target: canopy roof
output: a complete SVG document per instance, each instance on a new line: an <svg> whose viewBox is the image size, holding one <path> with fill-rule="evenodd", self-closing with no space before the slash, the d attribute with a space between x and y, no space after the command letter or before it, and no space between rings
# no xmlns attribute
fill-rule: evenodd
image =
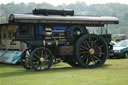
<svg viewBox="0 0 128 85"><path fill-rule="evenodd" d="M53 23L64 24L89 24L87 25L92 24L98 25L103 24L101 25L108 24L118 24L119 22L118 18L114 17L102 16L47 16L41 15L25 14L12 14L11 16L10 14L9 21L9 22L14 23L51 23L55 24Z"/></svg>

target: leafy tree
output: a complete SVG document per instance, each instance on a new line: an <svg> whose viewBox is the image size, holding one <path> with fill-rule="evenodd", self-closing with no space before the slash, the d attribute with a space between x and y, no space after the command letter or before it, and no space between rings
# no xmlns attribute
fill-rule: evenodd
<svg viewBox="0 0 128 85"><path fill-rule="evenodd" d="M9 15L13 13L32 13L32 10L36 8L42 8L57 9L73 9L75 11L75 15L87 15L102 16L111 16L118 17L120 22L120 24L118 25L111 25L109 28L109 32L114 33L112 34L117 33L124 33L128 32L128 15L127 8L128 10L128 5L116 3L99 4L88 5L84 2L79 2L78 0L78 2L66 5L67 4L64 4L56 6L52 5L48 3L43 3L37 4L33 2L27 3L29 4L22 3L16 4L13 2L6 4L0 4L0 10L3 10L7 12L8 14Z"/></svg>

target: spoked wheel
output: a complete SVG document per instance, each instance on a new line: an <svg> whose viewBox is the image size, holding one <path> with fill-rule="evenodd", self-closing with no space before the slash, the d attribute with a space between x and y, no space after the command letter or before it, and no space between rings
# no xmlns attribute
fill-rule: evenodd
<svg viewBox="0 0 128 85"><path fill-rule="evenodd" d="M98 67L104 64L104 62L105 62L108 55L108 47L106 43L103 38L97 35L93 34L87 34L89 35L85 35L80 38L76 43L75 45L76 57L79 63L82 67L89 68L93 68Z"/></svg>
<svg viewBox="0 0 128 85"><path fill-rule="evenodd" d="M77 61L72 57L74 56L67 56L66 58L66 62L73 67L78 67L79 65Z"/></svg>
<svg viewBox="0 0 128 85"><path fill-rule="evenodd" d="M31 55L31 60L30 58L32 68L36 70L37 71L43 71L48 70L51 66L53 62L53 56L50 50L46 48L42 47L38 47L40 48L36 48L35 51L34 49Z"/></svg>
<svg viewBox="0 0 128 85"><path fill-rule="evenodd" d="M20 63L24 68L28 70L31 69L30 62L29 61L31 50L32 49L27 49L21 54L20 59Z"/></svg>

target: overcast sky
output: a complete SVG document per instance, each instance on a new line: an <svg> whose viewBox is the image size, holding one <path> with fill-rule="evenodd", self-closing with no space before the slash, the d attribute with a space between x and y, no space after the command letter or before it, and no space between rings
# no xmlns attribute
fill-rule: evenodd
<svg viewBox="0 0 128 85"><path fill-rule="evenodd" d="M55 5L66 4L75 3L77 1L83 1L89 5L92 4L99 4L112 3L110 2L115 3L128 4L128 0L0 0L0 5L2 3L6 4L5 3L13 2L12 1L16 3L25 2L26 3L33 2L40 3L45 2Z"/></svg>

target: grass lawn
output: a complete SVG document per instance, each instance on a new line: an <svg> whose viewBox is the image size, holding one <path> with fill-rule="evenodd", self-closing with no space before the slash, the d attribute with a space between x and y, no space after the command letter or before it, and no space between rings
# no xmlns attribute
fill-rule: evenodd
<svg viewBox="0 0 128 85"><path fill-rule="evenodd" d="M107 60L107 61L104 66L100 67L101 68L92 69L74 68L72 67L67 64L63 63L57 64L53 66L52 67L49 71L43 72L37 72L33 70L25 70L22 66L18 65L8 65L0 64L0 85L128 85L128 59L113 59L111 60Z"/></svg>

